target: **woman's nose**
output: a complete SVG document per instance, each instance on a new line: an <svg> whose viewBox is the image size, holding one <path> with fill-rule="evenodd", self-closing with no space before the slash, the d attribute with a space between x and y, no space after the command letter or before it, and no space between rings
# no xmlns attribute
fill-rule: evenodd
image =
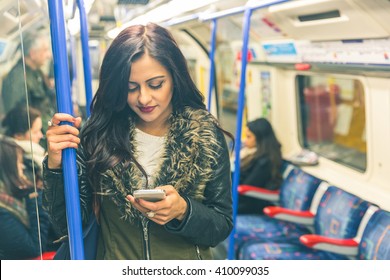
<svg viewBox="0 0 390 280"><path fill-rule="evenodd" d="M138 102L139 104L144 106L148 104L151 100L152 99L150 93L149 95L149 91L145 88L140 88L140 92L138 98Z"/></svg>

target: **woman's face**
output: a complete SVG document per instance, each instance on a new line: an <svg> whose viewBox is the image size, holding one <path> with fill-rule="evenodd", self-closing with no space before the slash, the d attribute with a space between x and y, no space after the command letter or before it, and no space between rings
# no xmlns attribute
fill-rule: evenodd
<svg viewBox="0 0 390 280"><path fill-rule="evenodd" d="M247 148L255 148L256 146L256 138L254 134L246 127L245 131L246 137L245 141L244 143Z"/></svg>
<svg viewBox="0 0 390 280"><path fill-rule="evenodd" d="M39 143L43 136L42 131L42 121L41 117L37 117L32 124L30 131L27 131L24 135L24 139L19 139L22 140L30 140L34 143Z"/></svg>
<svg viewBox="0 0 390 280"><path fill-rule="evenodd" d="M33 142L34 143L39 143L43 136L42 131L42 121L41 117L37 117L32 124L31 129L24 133L19 133L15 135L14 136L15 139L20 140L29 140Z"/></svg>
<svg viewBox="0 0 390 280"><path fill-rule="evenodd" d="M167 127L166 121L172 111L172 106L171 102L173 94L173 80L171 75L164 66L163 66L156 60L146 54L139 58L136 62L132 63L128 86L128 95L127 102L133 111L138 115L139 119L137 126L140 128L147 128L149 132L158 131Z"/></svg>

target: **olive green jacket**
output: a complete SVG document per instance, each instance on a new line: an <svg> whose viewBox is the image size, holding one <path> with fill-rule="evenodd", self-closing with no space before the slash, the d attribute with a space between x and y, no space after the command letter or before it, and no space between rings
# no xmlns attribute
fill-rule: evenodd
<svg viewBox="0 0 390 280"><path fill-rule="evenodd" d="M149 188L161 185L173 185L189 206L184 221L173 220L163 226L158 225L147 219L137 211L125 197L137 189L143 188L145 181L142 177L142 173L133 164L124 169L121 163L102 174L99 195L101 204L99 216L99 221L101 230L97 259L211 259L210 247L216 246L227 237L232 229L232 205L229 155L225 139L221 131L217 128L215 119L206 111L187 108L181 113L173 113L170 120L171 127L168 133L163 157L163 161L155 180L155 185ZM44 202L55 226L65 235L67 228L63 189L62 170L49 170L44 163ZM78 148L77 157L79 177L80 199L83 222L87 221L92 208L92 191L86 178L86 159L82 148ZM134 137L134 123L129 128L131 150L136 150L132 145Z"/></svg>

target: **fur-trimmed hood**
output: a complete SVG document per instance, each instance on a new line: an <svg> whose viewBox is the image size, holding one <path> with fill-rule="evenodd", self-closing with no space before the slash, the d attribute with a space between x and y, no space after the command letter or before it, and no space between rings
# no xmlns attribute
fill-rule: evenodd
<svg viewBox="0 0 390 280"><path fill-rule="evenodd" d="M199 109L197 110L187 107L183 112L177 113L173 113L170 117L170 128L166 137L162 163L155 177L154 184L147 188L152 188L163 185L172 185L180 193L200 201L204 198L204 191L207 183L213 175L213 171L217 164L216 157L222 148L221 144L217 140L217 121L211 114L204 110ZM133 162L126 170L121 163L103 173L101 179L101 191L109 195L118 206L123 218L131 220L138 216L139 212L134 210L131 204L126 198L127 194L132 194L134 190L145 188L145 184L146 180L141 172ZM130 147L133 155L136 149L134 145L135 127L134 122L130 122Z"/></svg>

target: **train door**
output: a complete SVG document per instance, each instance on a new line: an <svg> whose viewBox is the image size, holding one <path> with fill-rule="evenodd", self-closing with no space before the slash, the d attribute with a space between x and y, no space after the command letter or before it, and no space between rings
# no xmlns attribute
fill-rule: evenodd
<svg viewBox="0 0 390 280"><path fill-rule="evenodd" d="M203 95L207 105L209 78L209 66L210 64L208 55L207 46L205 46L203 41L198 40L198 37L207 38L210 36L208 27L203 25L197 25L197 27L193 26L192 29L193 30L191 34L187 31L188 27L184 30L180 29L176 27L171 30L182 51L187 61L187 64L190 71L191 76L198 88ZM215 115L217 115L215 109L210 111Z"/></svg>

